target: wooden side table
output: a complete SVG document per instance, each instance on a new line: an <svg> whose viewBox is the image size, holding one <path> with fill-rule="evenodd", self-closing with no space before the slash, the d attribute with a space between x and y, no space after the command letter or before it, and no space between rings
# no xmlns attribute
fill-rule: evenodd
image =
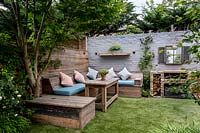
<svg viewBox="0 0 200 133"><path fill-rule="evenodd" d="M102 109L103 112L106 112L107 111L107 107L116 99L117 99L119 91L118 88L118 78L114 78L112 79L103 81L101 80L89 80L85 82L85 87L86 85L85 92L85 96L87 96L88 98L90 89L94 88L98 88L102 90L101 103L99 104L100 103L96 103L96 108L98 108ZM115 86L115 92L116 92L107 102L107 89L112 86Z"/></svg>

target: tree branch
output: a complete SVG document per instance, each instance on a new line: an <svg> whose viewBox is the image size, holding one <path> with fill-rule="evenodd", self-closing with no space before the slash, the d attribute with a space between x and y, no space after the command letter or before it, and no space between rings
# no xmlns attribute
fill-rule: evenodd
<svg viewBox="0 0 200 133"><path fill-rule="evenodd" d="M39 54L40 42L39 44L40 41L44 26L46 15L52 3L52 0L51 0L47 3L46 8L46 9L43 14L39 30L37 36L36 40L35 41L35 65L34 63L35 78L39 77L38 76L38 58Z"/></svg>
<svg viewBox="0 0 200 133"><path fill-rule="evenodd" d="M50 58L53 50L53 48L51 48L48 54L47 61L47 63L44 67L39 73L38 76L40 76L44 71L45 70L46 70L50 62Z"/></svg>
<svg viewBox="0 0 200 133"><path fill-rule="evenodd" d="M25 32L25 37L27 37L28 28L27 24L28 26L28 4L29 6L28 0L26 0L26 8L25 13L26 11L25 15L26 13L25 17L26 19Z"/></svg>

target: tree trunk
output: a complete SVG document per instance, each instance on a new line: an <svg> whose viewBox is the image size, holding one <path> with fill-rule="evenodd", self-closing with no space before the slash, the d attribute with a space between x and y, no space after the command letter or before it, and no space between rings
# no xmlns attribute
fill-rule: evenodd
<svg viewBox="0 0 200 133"><path fill-rule="evenodd" d="M35 87L36 81L34 77L34 75L32 69L30 60L28 58L24 58L24 62L25 66L29 81L31 88L34 88Z"/></svg>
<svg viewBox="0 0 200 133"><path fill-rule="evenodd" d="M34 89L33 87L33 93L35 97L39 97L41 94L41 77L39 75L38 78L36 80L36 85Z"/></svg>

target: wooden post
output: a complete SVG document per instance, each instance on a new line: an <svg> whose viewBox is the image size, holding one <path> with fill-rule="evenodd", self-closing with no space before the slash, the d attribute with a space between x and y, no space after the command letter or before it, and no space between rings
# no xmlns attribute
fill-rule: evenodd
<svg viewBox="0 0 200 133"><path fill-rule="evenodd" d="M89 97L89 87L86 86L85 91L85 96L88 97Z"/></svg>
<svg viewBox="0 0 200 133"><path fill-rule="evenodd" d="M102 106L101 104L102 108L102 111L105 112L107 111L107 106L106 108L107 104L106 106L107 100L107 90L105 86L103 87L102 88Z"/></svg>
<svg viewBox="0 0 200 133"><path fill-rule="evenodd" d="M118 83L116 84L115 85L115 90L117 95L119 95L119 87Z"/></svg>

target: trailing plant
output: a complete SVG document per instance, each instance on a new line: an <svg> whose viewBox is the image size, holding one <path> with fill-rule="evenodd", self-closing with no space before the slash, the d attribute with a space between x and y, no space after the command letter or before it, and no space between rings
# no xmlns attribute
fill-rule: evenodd
<svg viewBox="0 0 200 133"><path fill-rule="evenodd" d="M153 40L152 35L148 35L148 36L142 39L140 39L143 53L143 56L141 57L138 65L141 72L142 70L144 77L143 76L144 81L143 83L144 83L142 87L142 92L143 96L149 96L150 80L150 71L152 67L152 61L154 57L154 53L150 51L150 49L149 42L150 44Z"/></svg>
<svg viewBox="0 0 200 133"><path fill-rule="evenodd" d="M121 46L118 44L114 45L112 45L109 49L109 51L117 51L121 50Z"/></svg>

